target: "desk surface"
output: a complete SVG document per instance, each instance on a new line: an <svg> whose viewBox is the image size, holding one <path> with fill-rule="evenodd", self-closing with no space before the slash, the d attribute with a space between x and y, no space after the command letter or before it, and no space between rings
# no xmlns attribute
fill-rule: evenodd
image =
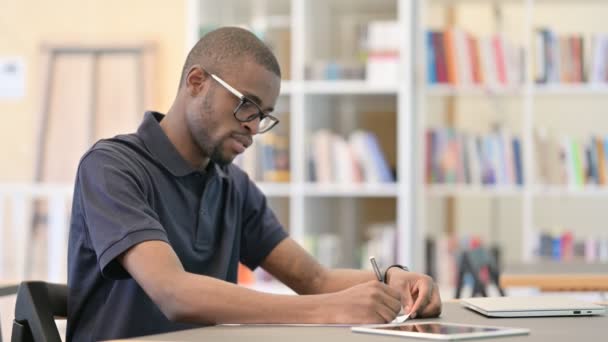
<svg viewBox="0 0 608 342"><path fill-rule="evenodd" d="M530 329L530 335L506 337L501 337L500 341L511 342L523 342L545 341L550 342L597 341L604 339L607 332L608 316L574 317L505 318L496 318L490 319L462 307L457 303L444 303L442 317L428 320L433 321L475 324L526 328ZM333 342L382 341L412 340L417 341L424 341L419 339L398 338L387 336L352 333L348 327L293 327L215 326L138 338L129 341L242 341L251 342L258 341L271 342L276 341L287 342L318 342L329 341Z"/></svg>

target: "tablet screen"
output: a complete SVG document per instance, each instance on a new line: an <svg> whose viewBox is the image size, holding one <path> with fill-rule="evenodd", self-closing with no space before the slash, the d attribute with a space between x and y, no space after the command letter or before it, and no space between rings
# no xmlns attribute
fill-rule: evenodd
<svg viewBox="0 0 608 342"><path fill-rule="evenodd" d="M443 324L439 323L430 323L410 324L406 325L378 327L374 329L383 330L413 332L415 332L446 335L459 334L475 333L492 332L500 330L499 328L491 327L472 326Z"/></svg>
<svg viewBox="0 0 608 342"><path fill-rule="evenodd" d="M353 332L387 335L405 336L438 340L455 340L503 336L529 334L529 329L503 327L452 323L430 322L425 322L400 324L387 324L351 327Z"/></svg>

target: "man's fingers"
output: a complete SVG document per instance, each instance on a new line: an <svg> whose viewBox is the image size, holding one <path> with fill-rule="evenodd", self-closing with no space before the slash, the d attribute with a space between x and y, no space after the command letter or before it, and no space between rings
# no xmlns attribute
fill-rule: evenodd
<svg viewBox="0 0 608 342"><path fill-rule="evenodd" d="M412 313L411 317L414 318L417 316L419 310L424 308L430 300L430 296L432 292L432 282L421 282L417 284L418 295L415 302L410 312Z"/></svg>
<svg viewBox="0 0 608 342"><path fill-rule="evenodd" d="M408 287L402 294L402 302L404 307L405 313L406 314L410 314L414 304L414 300L410 291L409 286Z"/></svg>
<svg viewBox="0 0 608 342"><path fill-rule="evenodd" d="M380 303L388 308L388 309L397 313L400 311L401 305L401 294L397 291L386 285L382 284L380 288L381 292L380 293Z"/></svg>
<svg viewBox="0 0 608 342"><path fill-rule="evenodd" d="M386 286L385 289L386 293L390 296L398 300L401 300L402 294L402 292L395 289L389 286Z"/></svg>
<svg viewBox="0 0 608 342"><path fill-rule="evenodd" d="M377 313L382 318L384 322L389 322L393 321L396 316L398 315L400 306L400 303L397 299L397 305L395 305L395 301L396 300L392 299L392 303L388 304L386 303L382 303L382 304L378 306Z"/></svg>
<svg viewBox="0 0 608 342"><path fill-rule="evenodd" d="M435 317L441 314L441 301L440 296L438 291L434 286L429 303L420 311L420 315L426 317Z"/></svg>

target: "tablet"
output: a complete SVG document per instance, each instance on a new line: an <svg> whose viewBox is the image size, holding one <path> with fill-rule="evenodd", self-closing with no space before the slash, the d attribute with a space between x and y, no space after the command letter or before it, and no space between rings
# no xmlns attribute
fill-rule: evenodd
<svg viewBox="0 0 608 342"><path fill-rule="evenodd" d="M529 334L529 329L489 326L435 322L413 322L401 324L393 324L371 325L352 327L351 330L358 333L366 333L410 337L426 339L443 340L454 340L473 339L489 337L517 335L522 335Z"/></svg>

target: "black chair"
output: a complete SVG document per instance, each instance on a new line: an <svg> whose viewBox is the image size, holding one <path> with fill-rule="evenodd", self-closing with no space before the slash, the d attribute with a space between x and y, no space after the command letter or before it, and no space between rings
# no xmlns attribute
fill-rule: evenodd
<svg viewBox="0 0 608 342"><path fill-rule="evenodd" d="M4 285L0 285L0 297L5 296L9 296L13 295L17 293L18 285L8 284ZM1 322L1 318L0 320L0 342L2 342L2 335Z"/></svg>
<svg viewBox="0 0 608 342"><path fill-rule="evenodd" d="M25 281L20 284L17 294L15 310L15 316L11 338L11 342L61 342L60 334L54 321L55 317L67 317L67 285L63 284L55 284L38 281Z"/></svg>

